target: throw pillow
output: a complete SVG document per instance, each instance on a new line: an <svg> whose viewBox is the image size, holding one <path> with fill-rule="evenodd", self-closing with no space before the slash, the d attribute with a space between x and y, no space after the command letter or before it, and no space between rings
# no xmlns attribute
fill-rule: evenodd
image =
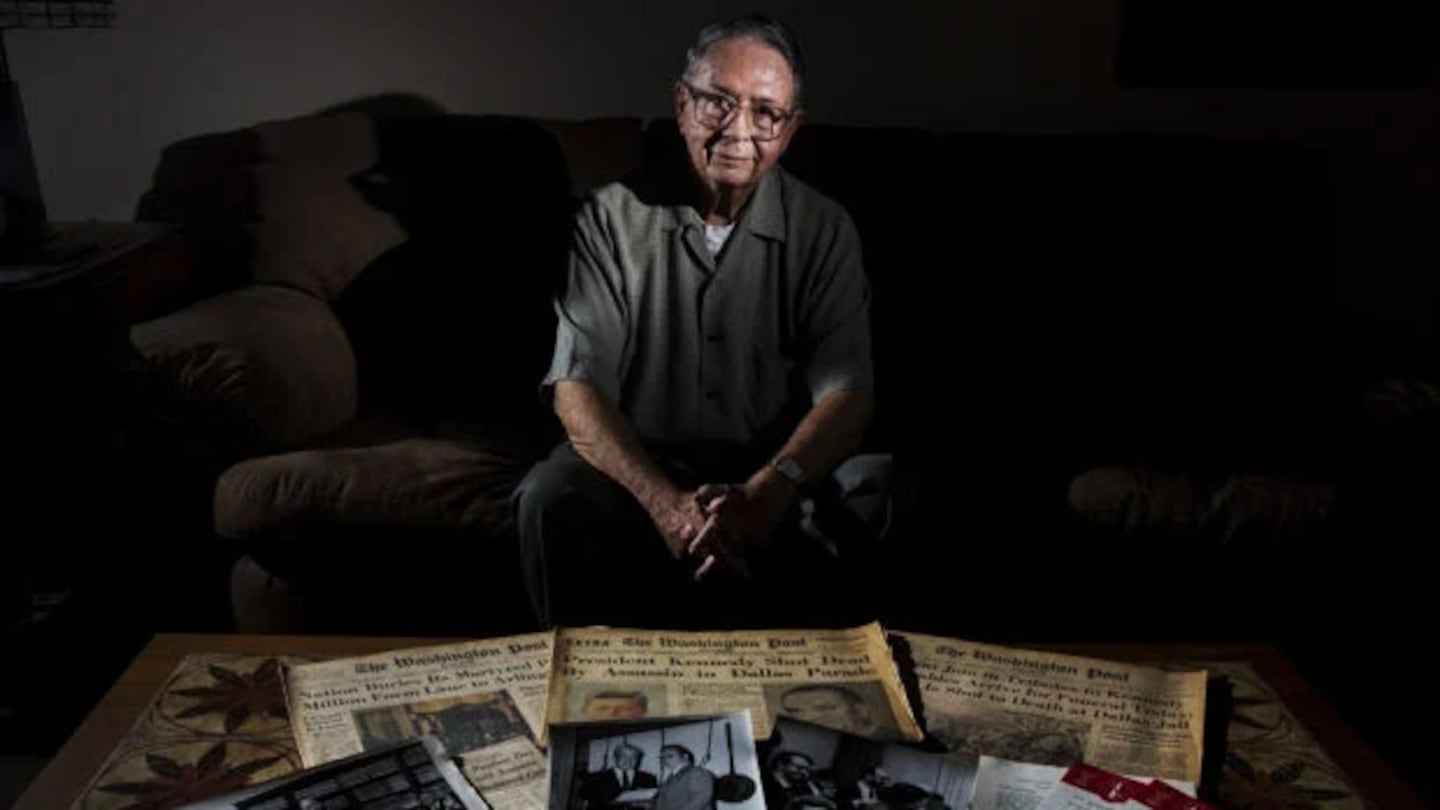
<svg viewBox="0 0 1440 810"><path fill-rule="evenodd" d="M344 330L324 302L304 292L274 285L255 285L203 300L175 313L132 327L131 339L149 372L167 381L174 395L209 417L217 415L240 434L240 440L264 447L290 447L309 442L342 427L354 417L357 405L355 359Z"/></svg>

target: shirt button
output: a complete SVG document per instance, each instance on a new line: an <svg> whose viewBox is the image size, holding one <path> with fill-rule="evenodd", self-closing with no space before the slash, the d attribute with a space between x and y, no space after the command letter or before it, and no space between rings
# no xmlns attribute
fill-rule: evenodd
<svg viewBox="0 0 1440 810"><path fill-rule="evenodd" d="M720 392L716 389L708 389L705 393L706 397L711 400L719 400L720 396Z"/></svg>
<svg viewBox="0 0 1440 810"><path fill-rule="evenodd" d="M710 343L719 343L722 339L721 335L717 334L711 334L706 336L706 341Z"/></svg>

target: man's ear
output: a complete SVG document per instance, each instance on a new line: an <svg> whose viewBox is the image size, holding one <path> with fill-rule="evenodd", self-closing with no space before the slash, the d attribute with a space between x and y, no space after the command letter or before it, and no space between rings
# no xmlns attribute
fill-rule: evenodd
<svg viewBox="0 0 1440 810"><path fill-rule="evenodd" d="M675 116L677 123L682 121L682 114L683 108L688 96L685 88L682 82L676 81L673 86L673 99Z"/></svg>

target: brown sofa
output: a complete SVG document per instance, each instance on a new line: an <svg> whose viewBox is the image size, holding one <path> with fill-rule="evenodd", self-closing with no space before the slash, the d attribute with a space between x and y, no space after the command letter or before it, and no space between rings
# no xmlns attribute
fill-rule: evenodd
<svg viewBox="0 0 1440 810"><path fill-rule="evenodd" d="M1066 587L1083 564L1100 573L1168 571L1205 585L1251 570L1281 571L1296 548L1325 561L1372 463L1364 383L1389 371L1371 362L1387 345L1338 314L1324 157L1285 144L1214 142L1179 137L978 135L811 125L797 137L785 165L847 206L860 226L873 292L880 416L869 443L894 451L906 475L892 565L864 589L891 620L958 633L989 620L988 636L1052 627L1049 611L1023 600L981 619L950 602L954 579L965 571L1023 569L1027 593ZM530 463L560 436L534 396L554 336L549 297L564 260L568 219L580 194L649 160L674 159L673 122L626 119L566 122L353 108L182 141L166 150L138 217L189 223L201 255L186 296L169 315L133 327L141 369L175 433L203 434L215 532L241 555L231 580L236 623L244 629L505 630L528 625L513 558L508 493ZM968 605L1003 603L1015 590L1001 581L977 585ZM1433 411L1437 396L1408 401L1405 414Z"/></svg>

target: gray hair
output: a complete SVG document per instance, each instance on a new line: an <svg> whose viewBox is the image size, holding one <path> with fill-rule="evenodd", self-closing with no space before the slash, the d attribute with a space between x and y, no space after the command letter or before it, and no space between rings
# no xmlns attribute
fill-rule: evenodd
<svg viewBox="0 0 1440 810"><path fill-rule="evenodd" d="M700 63L717 42L732 39L756 39L776 51L785 59L793 77L793 91L792 108L799 109L801 105L805 61L798 37L793 29L775 18L756 14L737 18L708 25L700 31L694 43L687 51L687 62L681 78L692 80Z"/></svg>

